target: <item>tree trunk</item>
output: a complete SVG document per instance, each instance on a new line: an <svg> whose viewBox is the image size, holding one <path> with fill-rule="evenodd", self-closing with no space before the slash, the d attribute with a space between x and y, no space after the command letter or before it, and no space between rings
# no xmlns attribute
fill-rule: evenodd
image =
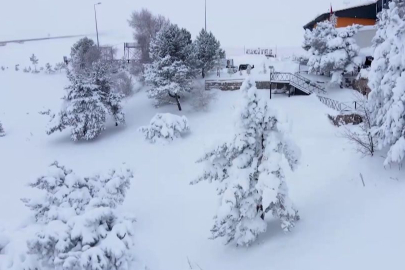
<svg viewBox="0 0 405 270"><path fill-rule="evenodd" d="M173 95L173 94L170 93L170 91L168 92L169 96L176 99L176 101L179 111L182 111L181 105L179 99L180 101L180 97L177 93Z"/></svg>
<svg viewBox="0 0 405 270"><path fill-rule="evenodd" d="M179 111L182 111L181 105L179 99L180 99L179 95L176 94L175 96L177 104Z"/></svg>

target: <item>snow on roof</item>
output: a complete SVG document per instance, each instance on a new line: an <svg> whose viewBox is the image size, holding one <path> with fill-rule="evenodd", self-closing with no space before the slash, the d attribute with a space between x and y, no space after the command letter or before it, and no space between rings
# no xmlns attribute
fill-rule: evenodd
<svg viewBox="0 0 405 270"><path fill-rule="evenodd" d="M335 8L332 4L333 11L337 11L344 10L348 9L353 8L370 5L371 4L375 4L378 0L354 0L350 1L345 1L341 4L336 5L336 7Z"/></svg>
<svg viewBox="0 0 405 270"><path fill-rule="evenodd" d="M330 6L331 4L332 8L333 12L340 11L344 10L368 5L377 3L378 0L342 0L338 1L334 0L330 5L325 5L325 10L322 12L318 12L316 16L315 16L313 20L315 20L321 15L330 12Z"/></svg>

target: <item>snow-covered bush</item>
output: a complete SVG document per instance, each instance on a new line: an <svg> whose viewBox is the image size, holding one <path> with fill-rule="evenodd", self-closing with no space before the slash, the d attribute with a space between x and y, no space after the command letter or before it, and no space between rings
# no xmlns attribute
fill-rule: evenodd
<svg viewBox="0 0 405 270"><path fill-rule="evenodd" d="M189 126L187 118L184 116L179 116L168 113L163 114L156 114L152 119L149 126L144 126L139 128L139 131L144 134L145 139L153 143L158 141L165 142L169 142L181 137L185 133L189 131Z"/></svg>
<svg viewBox="0 0 405 270"><path fill-rule="evenodd" d="M146 65L145 76L145 82L152 86L148 91L148 97L156 100L156 107L168 103L173 103L174 98L181 112L180 98L186 93L191 91L193 78L195 78L195 51L191 39L191 34L185 29L181 29L176 25L168 25L163 28L152 41L150 49L150 55L152 59L152 64Z"/></svg>
<svg viewBox="0 0 405 270"><path fill-rule="evenodd" d="M63 69L67 69L67 65L63 62L58 62L60 63L56 63L54 69L55 71L59 71L60 73Z"/></svg>
<svg viewBox="0 0 405 270"><path fill-rule="evenodd" d="M377 137L377 147L380 149L389 145L390 149L385 160L384 165L388 165L392 163L400 163L404 160L405 154L405 104L404 100L405 92L405 5L404 1L395 0L389 4L389 10L384 10L379 14L378 29L375 37L373 41L375 46L374 57L368 77L371 91L369 95L369 108L371 112L371 118L373 134Z"/></svg>
<svg viewBox="0 0 405 270"><path fill-rule="evenodd" d="M264 217L266 213L270 213L281 221L281 226L284 231L291 231L299 217L288 196L288 191L285 180L283 157L287 160L291 169L295 169L301 152L293 142L286 137L283 124L279 122L278 117L268 108L268 103L258 97L254 81L249 77L243 84L240 91L242 97L237 119L237 131L232 140L223 143L205 154L199 161L206 164L204 172L193 184L203 181L217 181L219 185L217 190L220 197L221 203L216 216L214 225L211 230L213 238L224 237L226 243L234 242L238 245L249 245L256 239L258 235L266 231L267 225Z"/></svg>
<svg viewBox="0 0 405 270"><path fill-rule="evenodd" d="M36 232L25 239L28 250L19 256L13 256L10 260L19 260L8 264L12 267L24 263L25 267L20 269L38 269L49 270L53 269L76 270L107 270L111 269L124 270L129 270L133 261L132 249L134 232L133 228L134 218L121 214L116 208L122 204L133 177L131 170L112 170L108 174L82 178L76 175L73 171L69 170L55 162L50 167L47 174L38 178L28 185L41 192L41 196L21 199L31 211L34 219L34 224L29 225L26 229L30 229Z"/></svg>
<svg viewBox="0 0 405 270"><path fill-rule="evenodd" d="M134 85L133 80L131 75L124 71L117 73L113 78L113 80L114 90L121 94L125 97L127 97L131 96L134 92Z"/></svg>
<svg viewBox="0 0 405 270"><path fill-rule="evenodd" d="M67 94L64 98L64 102L63 107L57 118L53 115L47 134L51 134L57 131L61 131L69 127L71 132L71 138L75 141L82 139L86 140L90 140L95 138L105 129L105 125L107 114L112 115L117 125L125 122L125 119L121 104L122 95L112 90L112 80L110 76L109 67L106 62L99 61L94 63L90 73L86 74L82 72L77 73L73 72L68 72L68 77L70 81L70 85L66 88Z"/></svg>
<svg viewBox="0 0 405 270"><path fill-rule="evenodd" d="M331 82L334 83L341 84L343 78L342 76L344 72L352 72L355 68L357 66L361 65L361 58L358 57L359 49L354 38L353 38L359 29L360 25L355 25L342 28L337 28L329 21L326 21L317 23L317 27L312 30L306 30L304 40L303 48L309 51L309 59L307 64L309 68L309 72L328 75L332 74Z"/></svg>
<svg viewBox="0 0 405 270"><path fill-rule="evenodd" d="M5 136L5 132L1 122L0 123L0 137L1 137Z"/></svg>

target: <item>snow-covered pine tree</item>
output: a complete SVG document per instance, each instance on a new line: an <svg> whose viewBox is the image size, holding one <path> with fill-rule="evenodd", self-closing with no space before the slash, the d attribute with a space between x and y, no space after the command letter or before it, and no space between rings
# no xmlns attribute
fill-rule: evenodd
<svg viewBox="0 0 405 270"><path fill-rule="evenodd" d="M133 259L132 251L133 241L133 218L121 215L115 209L123 202L133 176L131 170L111 171L105 175L97 175L93 177L82 178L55 162L50 167L47 175L42 176L30 184L31 187L43 191L43 197L33 199L29 198L22 199L26 206L33 212L37 229L36 235L27 240L29 256L36 256L38 262L45 269L86 270L107 269L130 270Z"/></svg>
<svg viewBox="0 0 405 270"><path fill-rule="evenodd" d="M5 132L1 122L0 123L0 137L1 137L5 136Z"/></svg>
<svg viewBox="0 0 405 270"><path fill-rule="evenodd" d="M45 67L46 69L46 73L50 74L54 73L54 71L52 67L49 63L46 63Z"/></svg>
<svg viewBox="0 0 405 270"><path fill-rule="evenodd" d="M332 23L331 21L326 21L322 22L319 22L316 27L312 31L308 30L305 32L303 48L309 51L310 56L309 57L308 65L310 73L314 73L327 75L332 74L331 83L341 84L343 78L342 75L345 72L349 72L353 71L355 67L361 65L361 59L358 57L359 49L353 37L357 32L361 26L355 25L337 29Z"/></svg>
<svg viewBox="0 0 405 270"><path fill-rule="evenodd" d="M71 60L72 66L76 72L86 71L86 69L92 68L93 64L94 63L100 60L101 55L100 51L97 46L92 39L85 37L81 39L76 43L75 43L71 49Z"/></svg>
<svg viewBox="0 0 405 270"><path fill-rule="evenodd" d="M211 181L218 181L219 185L217 190L221 200L221 204L215 219L215 223L212 229L213 238L224 237L226 243L234 242L238 245L249 245L262 233L266 231L267 224L264 218L266 213L270 212L281 221L282 230L289 231L294 226L299 217L297 212L288 198L288 190L285 182L281 160L284 155L293 170L297 164L300 152L298 148L289 140L285 137L282 124L278 120L274 113L269 110L267 103L260 99L257 95L254 82L249 77L241 87L242 98L237 120L237 132L231 141L223 143L204 155L199 161L207 164L203 174L193 184L204 180Z"/></svg>
<svg viewBox="0 0 405 270"><path fill-rule="evenodd" d="M75 141L83 139L88 140L96 138L105 128L106 117L108 110L101 101L100 92L94 84L90 80L80 73L76 74L69 71L67 75L70 82L70 84L66 89L68 94L63 98L64 102L63 107L57 118L52 117L50 127L47 131L48 136L56 131L62 131L70 126L71 138Z"/></svg>
<svg viewBox="0 0 405 270"><path fill-rule="evenodd" d="M125 116L122 111L122 107L121 103L123 98L123 94L113 90L113 80L111 76L111 66L109 62L103 61L96 61L93 65L91 76L93 83L99 88L97 88L100 92L101 101L108 110L109 114L112 115L115 121L116 125L125 123Z"/></svg>
<svg viewBox="0 0 405 270"><path fill-rule="evenodd" d="M50 127L47 132L48 136L56 131L61 131L70 126L71 132L71 138L75 141L82 139L89 140L96 138L105 128L106 116L110 113L114 118L117 124L124 123L124 115L122 111L121 103L122 95L116 92L111 89L111 78L109 77L108 64L101 61L99 61L93 64L92 72L88 74L82 73L68 72L68 77L70 81L70 85L66 88L67 94L64 98L64 106L57 118L52 117Z"/></svg>
<svg viewBox="0 0 405 270"><path fill-rule="evenodd" d="M36 58L35 54L32 54L31 58L30 56L30 60L34 66L34 70L35 68L34 72L37 73L37 69L36 68L39 61L37 57Z"/></svg>
<svg viewBox="0 0 405 270"><path fill-rule="evenodd" d="M192 90L192 81L195 76L195 50L191 40L191 35L186 29L180 29L177 25L171 24L166 26L158 32L157 36L152 41L150 48L150 55L152 59L152 64L145 65L145 81L152 86L148 91L148 97L156 100L156 106L171 102L174 98L181 112L180 98L183 94Z"/></svg>
<svg viewBox="0 0 405 270"><path fill-rule="evenodd" d="M368 77L369 79L369 86L372 91L369 95L369 106L373 128L372 129L377 138L377 147L381 149L382 147L391 146L383 165L388 165L392 163L401 163L405 156L405 70L405 1L393 0L389 5L389 10L384 10L379 14L378 29L374 41L375 48L374 57Z"/></svg>
<svg viewBox="0 0 405 270"><path fill-rule="evenodd" d="M195 44L196 51L197 53L198 67L201 71L202 77L204 78L207 72L211 70L215 67L215 63L220 59L225 57L225 52L221 48L220 43L210 31L209 33L203 28L196 39Z"/></svg>
<svg viewBox="0 0 405 270"><path fill-rule="evenodd" d="M330 17L329 21L331 22L332 26L336 27L337 26L338 18L335 14L334 12Z"/></svg>
<svg viewBox="0 0 405 270"><path fill-rule="evenodd" d="M220 48L219 48L216 53L214 59L214 67L217 71L217 76L220 77L221 75L221 71L223 67L223 61L226 57L226 53Z"/></svg>

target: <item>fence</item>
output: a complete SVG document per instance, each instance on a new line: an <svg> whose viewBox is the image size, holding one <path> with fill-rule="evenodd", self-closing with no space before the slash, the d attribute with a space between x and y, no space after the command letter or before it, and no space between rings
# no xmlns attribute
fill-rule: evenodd
<svg viewBox="0 0 405 270"><path fill-rule="evenodd" d="M327 106L332 109L336 110L340 112L345 112L350 111L353 109L345 103L334 100L321 96L317 96L320 101Z"/></svg>

